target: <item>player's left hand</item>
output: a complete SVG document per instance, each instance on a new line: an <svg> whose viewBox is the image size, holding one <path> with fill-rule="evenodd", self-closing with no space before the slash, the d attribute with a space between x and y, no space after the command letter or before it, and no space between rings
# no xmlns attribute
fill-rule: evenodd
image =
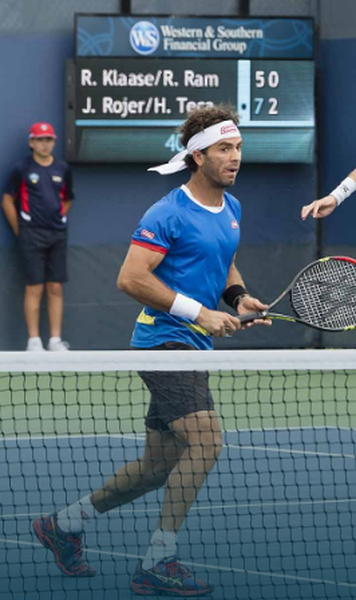
<svg viewBox="0 0 356 600"><path fill-rule="evenodd" d="M316 219L322 218L328 216L334 211L337 206L337 202L333 195L329 195L321 199L316 200L310 204L303 206L301 212L301 216L302 220L306 220L309 215Z"/></svg>
<svg viewBox="0 0 356 600"><path fill-rule="evenodd" d="M268 305L264 304L257 299L250 296L246 295L241 300L238 306L237 314L242 315L247 313L263 311L267 309ZM262 325L271 326L272 324L271 319L260 319L244 324L242 328L247 328L257 324L258 325Z"/></svg>

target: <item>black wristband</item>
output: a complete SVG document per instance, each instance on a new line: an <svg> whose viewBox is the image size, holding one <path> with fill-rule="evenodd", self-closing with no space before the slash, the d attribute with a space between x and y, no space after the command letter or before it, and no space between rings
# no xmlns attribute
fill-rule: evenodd
<svg viewBox="0 0 356 600"><path fill-rule="evenodd" d="M247 290L241 285L236 284L227 288L224 292L222 296L225 303L229 306L236 310L239 303L242 297L248 294Z"/></svg>

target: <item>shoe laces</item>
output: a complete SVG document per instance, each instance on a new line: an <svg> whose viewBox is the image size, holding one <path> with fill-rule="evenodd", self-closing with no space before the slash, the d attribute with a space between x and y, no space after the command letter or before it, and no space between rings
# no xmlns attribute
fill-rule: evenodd
<svg viewBox="0 0 356 600"><path fill-rule="evenodd" d="M169 563L167 565L167 570L169 574L169 576L173 576L174 577L178 575L185 579L189 577L191 573L190 569L184 565L176 561L175 562Z"/></svg>
<svg viewBox="0 0 356 600"><path fill-rule="evenodd" d="M81 561L82 557L82 541L80 537L76 538L72 537L70 540L73 550L73 555L75 559L75 562Z"/></svg>

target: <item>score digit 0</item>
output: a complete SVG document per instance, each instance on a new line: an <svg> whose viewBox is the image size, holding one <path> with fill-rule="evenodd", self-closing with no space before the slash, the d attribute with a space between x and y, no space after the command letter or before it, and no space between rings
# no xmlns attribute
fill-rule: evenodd
<svg viewBox="0 0 356 600"><path fill-rule="evenodd" d="M265 71L259 70L255 72L255 84L257 88L263 88L266 84L271 88L277 88L279 85L279 73L276 71L271 71L266 75Z"/></svg>

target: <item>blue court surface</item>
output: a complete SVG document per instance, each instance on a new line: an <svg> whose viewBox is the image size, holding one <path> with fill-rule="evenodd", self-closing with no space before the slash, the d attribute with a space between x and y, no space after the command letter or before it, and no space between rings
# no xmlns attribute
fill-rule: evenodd
<svg viewBox="0 0 356 600"><path fill-rule="evenodd" d="M225 432L224 448L217 465L209 476L179 534L180 560L193 569L200 578L207 579L216 586L211 596L215 600L331 600L356 598L356 477L355 460L356 432L349 429L324 428ZM3 438L0 443L1 502L0 561L0 600L121 600L138 597L131 593L129 583L138 558L145 554L150 537L156 527L162 490L150 494L89 524L85 538L88 559L98 572L93 579L66 578L58 571L49 552L44 549L31 531L31 521L36 517L68 505L97 487L126 461L134 460L143 450L144 436L127 434L122 436L45 436L28 439Z"/></svg>

